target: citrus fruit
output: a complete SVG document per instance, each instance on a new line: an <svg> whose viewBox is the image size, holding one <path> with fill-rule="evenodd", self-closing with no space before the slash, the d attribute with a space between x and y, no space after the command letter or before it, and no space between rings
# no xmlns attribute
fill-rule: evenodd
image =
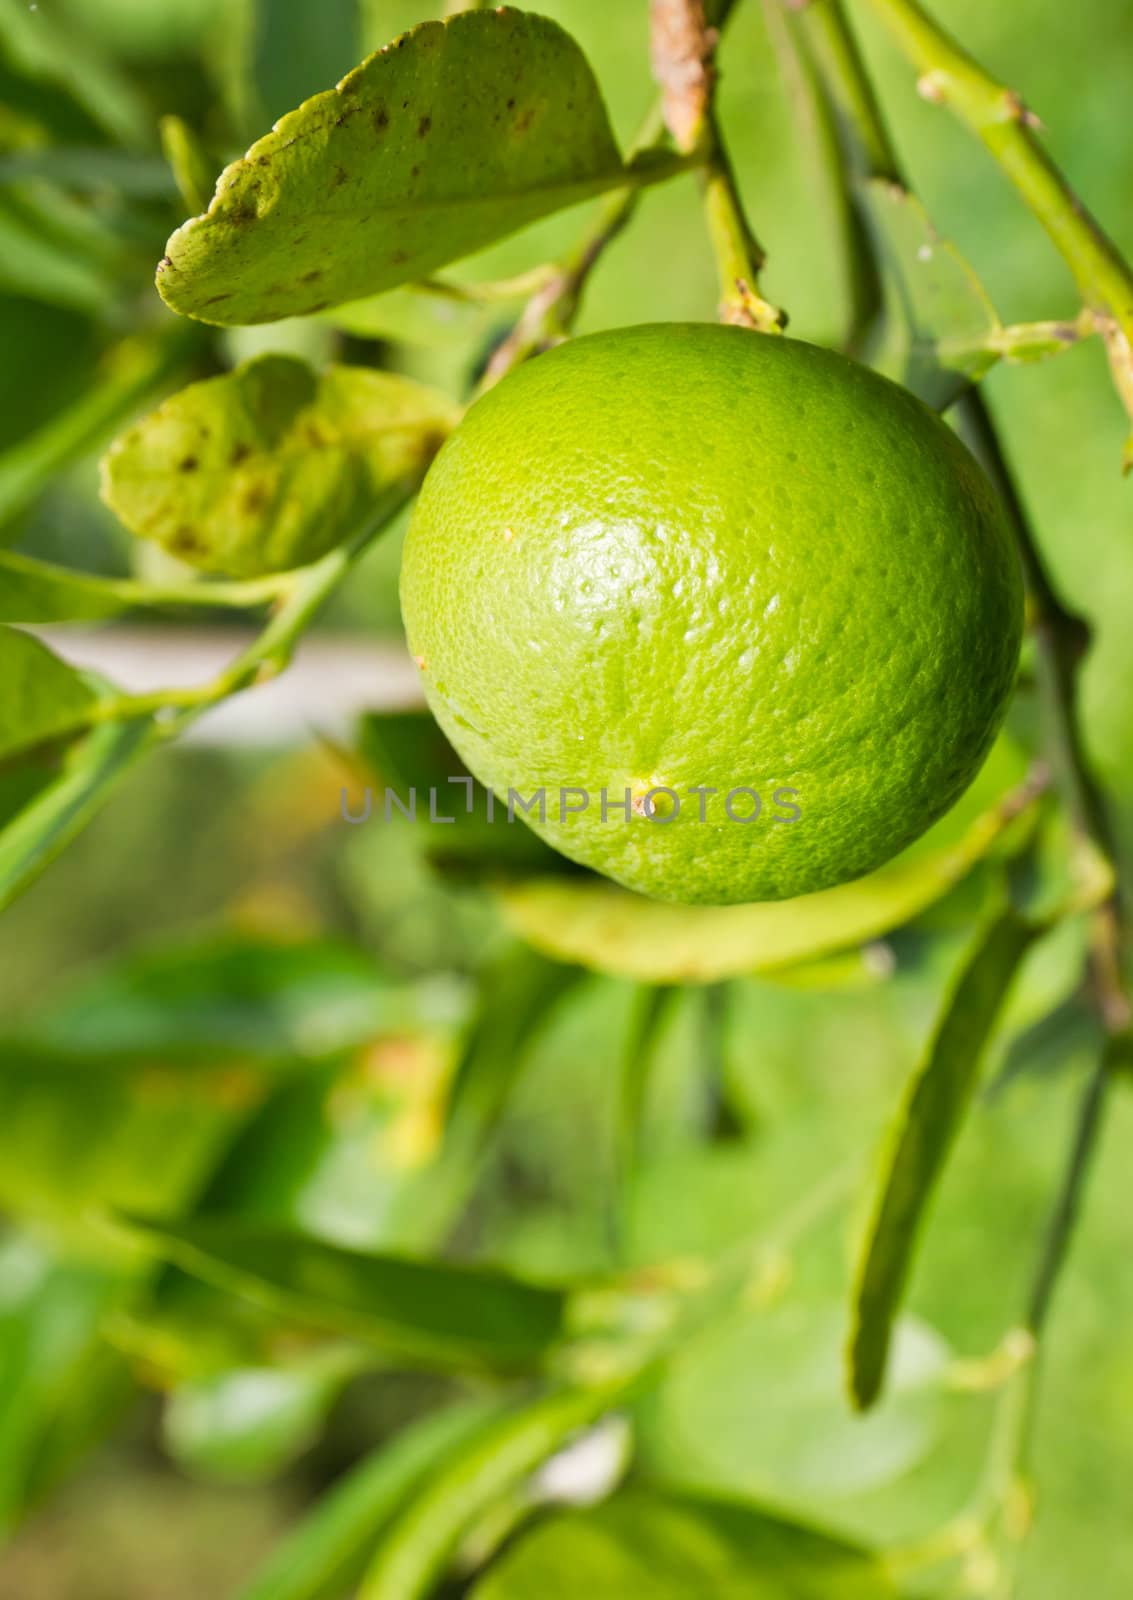
<svg viewBox="0 0 1133 1600"><path fill-rule="evenodd" d="M829 887L879 867L948 810L979 769L1003 715L1016 668L1022 625L1021 573L1008 526L989 482L947 425L906 391L832 351L737 328L695 324L644 326L578 338L518 368L474 404L431 466L407 536L400 584L404 621L432 711L472 772L498 797L493 820L522 819L567 856L655 899L721 904L785 898Z"/></svg>

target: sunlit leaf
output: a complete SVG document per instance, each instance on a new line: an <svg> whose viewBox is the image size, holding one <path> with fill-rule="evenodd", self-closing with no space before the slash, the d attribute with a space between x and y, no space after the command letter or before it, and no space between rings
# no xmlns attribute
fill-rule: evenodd
<svg viewBox="0 0 1133 1600"><path fill-rule="evenodd" d="M97 699L96 691L84 678L32 635L7 627L0 627L0 683L3 687L0 702L0 762L16 753L49 741L79 728Z"/></svg>
<svg viewBox="0 0 1133 1600"><path fill-rule="evenodd" d="M300 1234L212 1217L173 1226L134 1222L130 1227L151 1249L205 1280L302 1323L359 1338L413 1364L510 1370L539 1365L560 1335L564 1303L563 1293L486 1270L343 1249Z"/></svg>
<svg viewBox="0 0 1133 1600"><path fill-rule="evenodd" d="M993 339L1002 326L977 275L953 244L939 235L918 199L900 184L874 178L861 184L858 195L870 222L881 263L886 299L886 317L881 347L871 353L871 363L937 409L944 409L968 384L979 380L998 360Z"/></svg>
<svg viewBox="0 0 1133 1600"><path fill-rule="evenodd" d="M623 169L598 88L581 50L554 22L510 8L461 13L444 23L425 23L369 58L338 85L286 116L222 175L208 213L187 223L171 237L157 277L161 294L173 309L214 323L233 324L273 321L353 300L420 278L544 215L623 182Z"/></svg>
<svg viewBox="0 0 1133 1600"><path fill-rule="evenodd" d="M783 969L873 940L910 919L950 890L989 851L1018 812L1017 795L990 804L1008 774L1018 774L1018 754L1002 743L979 779L954 810L917 843L877 872L833 889L780 902L722 907L692 907L652 901L597 878L533 880L503 887L497 892L513 930L549 955L600 970L652 982L713 981L724 977Z"/></svg>
<svg viewBox="0 0 1133 1600"><path fill-rule="evenodd" d="M320 375L296 358L268 353L225 375L188 386L119 438L103 458L103 498L135 534L155 540L179 558L203 570L254 576L309 564L356 531L361 520L394 503L419 479L459 413L444 396L392 374L356 367L331 367Z"/></svg>
<svg viewBox="0 0 1133 1600"><path fill-rule="evenodd" d="M912 1079L882 1158L877 1190L860 1247L853 1294L853 1323L848 1350L849 1385L854 1404L863 1409L873 1404L881 1390L894 1323L915 1254L921 1223L973 1095L987 1040L1021 961L1037 935L1034 927L1009 908L1000 913L982 935L945 1000L926 1054Z"/></svg>
<svg viewBox="0 0 1133 1600"><path fill-rule="evenodd" d="M896 1600L896 1591L880 1563L858 1546L736 1501L704 1499L637 1490L625 1491L594 1510L556 1516L519 1541L473 1589L474 1600L593 1600L599 1596L649 1596L651 1600L698 1600L710 1596L759 1600ZM386 1590L366 1600L386 1600Z"/></svg>
<svg viewBox="0 0 1133 1600"><path fill-rule="evenodd" d="M362 1576L368 1556L388 1520L417 1490L419 1486L503 1410L499 1401L469 1401L416 1421L337 1481L280 1545L234 1600L329 1600L348 1589Z"/></svg>

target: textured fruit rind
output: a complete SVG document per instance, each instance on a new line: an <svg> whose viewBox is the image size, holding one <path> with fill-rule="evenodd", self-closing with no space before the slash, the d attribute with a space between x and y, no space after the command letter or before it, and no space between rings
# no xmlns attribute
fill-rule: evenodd
<svg viewBox="0 0 1133 1600"><path fill-rule="evenodd" d="M899 387L830 350L738 329L696 324L643 326L577 339L521 367L476 403L431 466L406 542L401 589L404 620L432 711L473 772L499 796L547 790L547 819L534 827L566 855L657 899L719 904L785 898L831 886L877 868L946 811L978 771L1002 719L1016 670L1022 624L1022 579L1009 528L992 488L970 454L938 417ZM612 803L662 785L682 796L679 817L625 820ZM762 814L749 824L725 816L723 796L741 786L760 794ZM586 789L589 809L560 821L561 789ZM603 787L612 802L605 822L598 808ZM796 791L789 805L772 801L780 789ZM718 790L701 805L690 787ZM755 808L738 796L736 816Z"/></svg>

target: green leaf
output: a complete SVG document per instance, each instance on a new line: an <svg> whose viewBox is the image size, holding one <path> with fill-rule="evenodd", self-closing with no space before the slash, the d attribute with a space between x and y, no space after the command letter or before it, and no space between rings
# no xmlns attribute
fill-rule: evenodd
<svg viewBox="0 0 1133 1600"><path fill-rule="evenodd" d="M507 920L518 934L549 955L599 970L655 983L708 982L742 974L773 973L874 939L907 921L947 893L992 848L1019 811L1018 793L989 804L1020 771L1019 753L1002 741L977 781L954 809L911 848L875 873L826 891L780 902L720 907L691 907L652 901L597 878L536 879L500 888L498 892Z"/></svg>
<svg viewBox="0 0 1133 1600"><path fill-rule="evenodd" d="M894 1354L894 1380L886 1403L864 1420L847 1405L842 1380L844 1307L836 1300L791 1294L773 1305L744 1308L705 1331L640 1404L639 1449L649 1474L695 1492L740 1495L809 1513L858 1496L901 1477L930 1453L940 1436L945 1396L942 1382L949 1349L934 1331L910 1318L899 1323Z"/></svg>
<svg viewBox="0 0 1133 1600"><path fill-rule="evenodd" d="M971 383L978 381L999 359L994 340L1002 330L1000 321L976 273L956 248L938 234L919 200L901 185L884 179L871 179L861 184L858 193L872 232L882 268L887 310L880 347L870 353L870 363L937 409L943 410Z"/></svg>
<svg viewBox="0 0 1133 1600"><path fill-rule="evenodd" d="M384 1530L358 1595L358 1600L421 1600L441 1576L465 1532L502 1497L515 1488L581 1428L594 1421L620 1399L625 1385L613 1383L589 1389L557 1391L486 1425L430 1475L397 1519ZM537 1587L526 1594L541 1594Z"/></svg>
<svg viewBox="0 0 1133 1600"><path fill-rule="evenodd" d="M480 1007L454 1076L442 1145L437 1160L397 1197L395 1235L429 1247L444 1235L461 1211L513 1092L526 1067L533 1039L556 1003L578 983L578 973L521 946L512 947L485 973Z"/></svg>
<svg viewBox="0 0 1133 1600"><path fill-rule="evenodd" d="M421 1419L381 1446L330 1488L309 1515L282 1542L247 1586L241 1589L235 1600L332 1600L357 1582L380 1532L403 1503L410 1501L424 1482L502 1411L500 1401L470 1401Z"/></svg>
<svg viewBox="0 0 1133 1600"><path fill-rule="evenodd" d="M73 734L98 698L94 689L81 675L55 655L46 645L31 635L12 628L0 627L0 684L4 685L0 704L0 762L20 752L68 734Z"/></svg>
<svg viewBox="0 0 1133 1600"><path fill-rule="evenodd" d="M306 0L258 0L254 8L254 27L248 40L250 76L255 87L259 117L272 124L294 106L342 76L361 53L358 0L324 0L315 8Z"/></svg>
<svg viewBox="0 0 1133 1600"><path fill-rule="evenodd" d="M134 761L147 749L155 736L152 722L146 718L126 723L110 723L97 729L70 750L61 774L37 793L0 834L0 910L4 909L33 881L107 801Z"/></svg>
<svg viewBox="0 0 1133 1600"><path fill-rule="evenodd" d="M331 1349L284 1366L238 1369L184 1383L171 1393L163 1415L162 1434L165 1447L182 1468L220 1482L246 1485L274 1477L311 1446L319 1436L329 1410L344 1385L361 1364L353 1352Z"/></svg>
<svg viewBox="0 0 1133 1600"><path fill-rule="evenodd" d="M461 13L444 23L426 22L369 58L337 86L286 116L221 176L210 210L173 234L157 275L161 295L175 311L225 325L273 321L356 300L422 277L545 215L626 181L597 83L580 49L553 21L509 8Z"/></svg>
<svg viewBox="0 0 1133 1600"><path fill-rule="evenodd" d="M343 1249L297 1233L226 1219L212 1218L167 1226L142 1222L130 1223L140 1240L187 1272L299 1322L356 1337L415 1365L509 1371L539 1366L561 1334L564 1294L488 1270Z"/></svg>
<svg viewBox="0 0 1133 1600"><path fill-rule="evenodd" d="M591 1600L649 1595L650 1600L808 1600L896 1600L896 1592L878 1560L856 1545L737 1502L694 1498L637 1489L625 1491L593 1510L556 1516L519 1541L471 1591L475 1600Z"/></svg>
<svg viewBox="0 0 1133 1600"><path fill-rule="evenodd" d="M150 119L143 100L132 84L76 25L75 17L69 13L65 23L52 14L52 8L40 4L33 7L21 0L0 0L0 53L12 71L33 82L66 93L111 139L129 146L145 145L150 138Z"/></svg>
<svg viewBox="0 0 1133 1600"><path fill-rule="evenodd" d="M187 386L119 438L103 458L102 497L134 534L154 540L178 557L201 570L255 576L310 564L340 543L387 501L392 507L420 478L459 414L444 396L398 376L363 368L331 367L320 375L295 357L266 353L227 374Z"/></svg>
<svg viewBox="0 0 1133 1600"><path fill-rule="evenodd" d="M210 161L195 130L181 116L167 115L161 118L160 131L162 147L168 167L166 178L171 174L183 202L188 210L194 214L205 209L214 181L215 168Z"/></svg>
<svg viewBox="0 0 1133 1600"><path fill-rule="evenodd" d="M32 1493L47 1429L54 1427L58 1443L63 1433L83 1433L82 1399L115 1401L120 1393L121 1373L101 1370L96 1378L99 1324L119 1292L118 1280L93 1264L59 1259L31 1235L8 1231L0 1244L0 1533L6 1534L17 1521ZM97 1382L102 1394L92 1393Z"/></svg>
<svg viewBox="0 0 1133 1600"><path fill-rule="evenodd" d="M911 1080L882 1159L879 1183L859 1251L853 1293L853 1322L848 1349L850 1398L862 1410L873 1404L881 1390L894 1322L911 1268L921 1223L970 1103L979 1074L983 1052L1017 969L1036 936L1036 929L1009 907L995 918L965 962L943 1006L925 1056Z"/></svg>
<svg viewBox="0 0 1133 1600"><path fill-rule="evenodd" d="M174 338L165 330L159 338L141 336L125 340L105 355L86 392L0 456L0 528L24 512L65 468L99 445L183 365L198 345L199 337L186 339L180 326Z"/></svg>
<svg viewBox="0 0 1133 1600"><path fill-rule="evenodd" d="M232 1124L246 1115L265 1091L260 1079L222 1059L189 1074L159 1059L127 1060L53 1051L7 1038L0 1051L0 1206L14 1213L47 1218L60 1227L85 1232L92 1211L110 1206L164 1213L195 1196L219 1149L231 1139Z"/></svg>
<svg viewBox="0 0 1133 1600"><path fill-rule="evenodd" d="M49 1012L36 1020L31 1036L42 1048L69 1049L116 1059L149 1057L168 1061L234 1059L323 1060L386 1031L415 1025L429 1009L460 1005L456 990L391 981L364 951L329 939L286 942L226 934L146 950L117 962L57 998Z"/></svg>

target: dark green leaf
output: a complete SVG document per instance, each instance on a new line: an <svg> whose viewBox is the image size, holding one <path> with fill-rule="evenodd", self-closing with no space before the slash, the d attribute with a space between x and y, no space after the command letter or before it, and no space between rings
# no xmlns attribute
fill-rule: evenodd
<svg viewBox="0 0 1133 1600"><path fill-rule="evenodd" d="M1021 960L1036 937L1036 929L1009 907L996 917L969 956L946 999L924 1059L913 1076L883 1156L878 1187L872 1203L870 1219L860 1247L853 1294L853 1324L848 1352L850 1393L855 1404L863 1409L873 1404L881 1390L893 1325L911 1268L922 1220L974 1093L985 1046Z"/></svg>
<svg viewBox="0 0 1133 1600"><path fill-rule="evenodd" d="M509 8L461 13L445 23L425 23L372 56L338 85L292 112L222 175L209 211L173 234L157 276L161 294L174 310L220 324L256 323L309 313L418 279L538 218L624 182L624 172L598 88L581 50L554 22Z"/></svg>
<svg viewBox="0 0 1133 1600"><path fill-rule="evenodd" d="M307 0L257 0L250 46L250 71L261 120L272 124L293 107L337 81L356 62L360 53L358 0L323 0L315 7Z"/></svg>
<svg viewBox="0 0 1133 1600"><path fill-rule="evenodd" d="M500 1402L470 1401L412 1423L403 1433L383 1445L331 1487L314 1509L282 1543L235 1600L332 1600L360 1579L371 1549L392 1515L416 1493L421 1484L483 1430L487 1422L501 1411Z"/></svg>
<svg viewBox="0 0 1133 1600"><path fill-rule="evenodd" d="M414 1365L510 1370L540 1365L560 1336L565 1298L560 1291L523 1282L505 1274L401 1257L368 1254L332 1246L306 1236L215 1217L178 1225L132 1224L140 1240L188 1272L300 1322L367 1341Z"/></svg>
<svg viewBox="0 0 1133 1600"><path fill-rule="evenodd" d="M396 375L363 368L331 367L319 375L298 358L268 353L223 376L189 385L115 441L103 461L103 498L133 533L156 541L185 562L206 571L254 576L309 564L353 533L387 501L392 507L421 477L457 417L457 408L441 395Z"/></svg>
<svg viewBox="0 0 1133 1600"><path fill-rule="evenodd" d="M896 1600L896 1592L878 1560L856 1545L739 1503L631 1490L591 1511L556 1516L519 1541L473 1590L474 1600L587 1600L649 1595L649 1600L833 1600ZM367 1600L386 1600L386 1591L375 1591Z"/></svg>

